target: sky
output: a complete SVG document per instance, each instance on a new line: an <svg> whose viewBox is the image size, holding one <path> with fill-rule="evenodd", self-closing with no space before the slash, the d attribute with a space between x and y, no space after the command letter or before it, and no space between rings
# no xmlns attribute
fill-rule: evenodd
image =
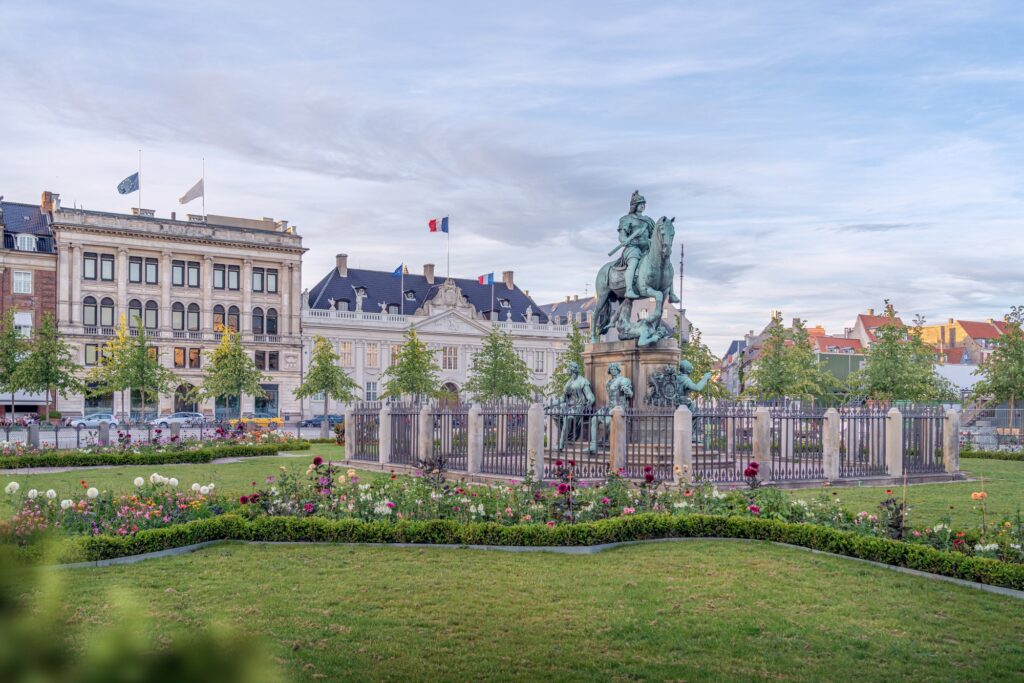
<svg viewBox="0 0 1024 683"><path fill-rule="evenodd" d="M208 213L289 220L304 238L303 286L314 286L333 266L335 253L348 253L350 267L419 271L426 262L446 273L446 240L427 231L428 218L450 215L451 273L462 278L509 270L539 304L591 293L633 189L646 195L648 216L676 216L677 240L685 245L683 299L689 317L719 354L733 338L765 325L773 309L840 333L861 312L890 298L905 319L988 319L1024 301L1024 50L1024 15L1018 2L528 2L227 2L216 0L55 2L0 0L0 193L9 201L36 202L44 189L59 192L65 205L127 213L139 198L116 194L117 182L136 170L142 149L142 204L163 216L202 211L198 200L184 208L176 200L206 171Z"/></svg>

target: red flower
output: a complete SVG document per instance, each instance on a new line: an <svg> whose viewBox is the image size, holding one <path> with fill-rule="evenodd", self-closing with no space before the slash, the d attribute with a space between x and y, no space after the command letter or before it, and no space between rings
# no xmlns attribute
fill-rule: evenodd
<svg viewBox="0 0 1024 683"><path fill-rule="evenodd" d="M239 502L244 505L249 503L249 496L243 495L239 498Z"/></svg>
<svg viewBox="0 0 1024 683"><path fill-rule="evenodd" d="M563 465L563 461L559 459L555 461L555 466L558 467L562 467Z"/></svg>
<svg viewBox="0 0 1024 683"><path fill-rule="evenodd" d="M323 458L319 456L315 456L312 461L315 466L320 466L323 462Z"/></svg>
<svg viewBox="0 0 1024 683"><path fill-rule="evenodd" d="M308 513L312 513L314 511L314 507L313 503L305 503L304 506L304 510L308 515Z"/></svg>
<svg viewBox="0 0 1024 683"><path fill-rule="evenodd" d="M568 484L564 483L559 483L557 489L559 494L564 495L570 490Z"/></svg>
<svg viewBox="0 0 1024 683"><path fill-rule="evenodd" d="M892 489L887 489L885 492L886 495L891 496L893 493Z"/></svg>
<svg viewBox="0 0 1024 683"><path fill-rule="evenodd" d="M549 521L548 520L547 525L550 528L554 528L555 524L555 522L553 521Z"/></svg>
<svg viewBox="0 0 1024 683"><path fill-rule="evenodd" d="M760 465L757 461L751 461L748 466L748 467L752 469L756 472L760 470L759 469Z"/></svg>
<svg viewBox="0 0 1024 683"><path fill-rule="evenodd" d="M652 483L654 480L654 476L652 473L648 472L645 476L645 481L648 483Z"/></svg>
<svg viewBox="0 0 1024 683"><path fill-rule="evenodd" d="M755 505L752 505L748 506L748 511L752 514L756 516L758 516L759 515L761 510L759 506Z"/></svg>
<svg viewBox="0 0 1024 683"><path fill-rule="evenodd" d="M575 467L575 463L576 464L574 460L569 460L568 462L568 466L571 467Z"/></svg>
<svg viewBox="0 0 1024 683"><path fill-rule="evenodd" d="M653 471L653 467L649 465L645 465L647 466L644 466L643 470L645 473L649 473Z"/></svg>
<svg viewBox="0 0 1024 683"><path fill-rule="evenodd" d="M757 476L758 470L750 466L748 466L743 473L745 478L752 478Z"/></svg>

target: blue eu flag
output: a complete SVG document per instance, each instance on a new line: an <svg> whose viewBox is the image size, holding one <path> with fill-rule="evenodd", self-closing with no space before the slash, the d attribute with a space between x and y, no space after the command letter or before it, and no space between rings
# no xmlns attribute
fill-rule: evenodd
<svg viewBox="0 0 1024 683"><path fill-rule="evenodd" d="M117 187L118 192L123 195L138 191L140 186L139 172L136 172L121 181Z"/></svg>

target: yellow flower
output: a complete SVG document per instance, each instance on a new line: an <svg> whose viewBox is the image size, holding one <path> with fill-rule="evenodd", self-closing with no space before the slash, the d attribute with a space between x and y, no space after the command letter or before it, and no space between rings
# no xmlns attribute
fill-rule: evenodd
<svg viewBox="0 0 1024 683"><path fill-rule="evenodd" d="M338 482L340 485L344 485L346 481L346 479L345 475L342 475L338 477Z"/></svg>
<svg viewBox="0 0 1024 683"><path fill-rule="evenodd" d="M355 477L357 474L356 470L350 468L347 472L348 477Z"/></svg>

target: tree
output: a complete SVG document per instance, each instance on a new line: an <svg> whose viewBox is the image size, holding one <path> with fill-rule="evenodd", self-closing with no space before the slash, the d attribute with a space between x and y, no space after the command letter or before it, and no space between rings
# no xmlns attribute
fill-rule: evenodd
<svg viewBox="0 0 1024 683"><path fill-rule="evenodd" d="M198 397L203 398L237 398L240 407L242 395L250 395L261 398L266 395L260 384L267 379L256 366L254 361L248 354L242 344L240 333L230 328L223 328L220 342L215 348L207 352L206 373L204 380L198 388Z"/></svg>
<svg viewBox="0 0 1024 683"><path fill-rule="evenodd" d="M69 393L83 393L85 389L84 385L78 377L81 367L74 360L73 354L69 346L61 337L51 314L46 313L43 317L40 325L37 330L28 354L19 365L15 373L15 382L17 386L28 391L46 392L45 406L47 419L49 418L51 396L56 393L66 398Z"/></svg>
<svg viewBox="0 0 1024 683"><path fill-rule="evenodd" d="M1024 399L1024 333L1021 328L1024 321L1024 307L1014 306L1004 318L1006 324L1004 334L995 341L995 348L974 373L983 377L973 388L974 395L978 397L988 396L1000 402L1009 401L1011 408L1011 414L1017 400Z"/></svg>
<svg viewBox="0 0 1024 683"><path fill-rule="evenodd" d="M530 372L526 363L514 350L512 336L493 327L483 342L482 348L473 354L469 378L462 389L479 402L511 398L529 399L537 390L529 381Z"/></svg>
<svg viewBox="0 0 1024 683"><path fill-rule="evenodd" d="M441 370L435 359L436 351L430 350L425 342L420 341L415 329L409 328L405 334L405 341L398 351L396 361L383 373L384 389L382 396L388 398L396 398L406 395L414 397L423 396L433 397L441 395L439 374Z"/></svg>
<svg viewBox="0 0 1024 683"><path fill-rule="evenodd" d="M15 410L14 405L14 393L22 388L17 382L17 370L27 351L27 344L20 331L16 328L14 320L15 309L8 309L0 322L0 390L10 393L11 405L9 419L13 420Z"/></svg>
<svg viewBox="0 0 1024 683"><path fill-rule="evenodd" d="M86 377L87 386L92 387L87 389L87 393L91 396L100 396L111 395L116 392L122 392L127 386L122 368L127 356L127 349L130 342L130 334L123 314L116 329L114 337L106 341L103 345L97 359L97 365L90 370ZM124 397L122 393L121 402L121 415L123 420L125 415Z"/></svg>
<svg viewBox="0 0 1024 683"><path fill-rule="evenodd" d="M571 379L567 369L569 361L575 362L582 371L585 367L583 357L585 340L577 324L573 321L571 331L567 334L566 339L568 343L567 348L560 356L549 381L544 390L545 395L551 397L561 396L565 385Z"/></svg>
<svg viewBox="0 0 1024 683"><path fill-rule="evenodd" d="M787 357L789 384L786 395L793 397L819 398L832 393L839 388L839 381L825 369L815 355L807 329L803 321L795 319L791 333L793 345L787 348Z"/></svg>
<svg viewBox="0 0 1024 683"><path fill-rule="evenodd" d="M781 312L776 312L768 326L767 337L756 360L751 373L752 385L748 391L761 399L788 398L813 398L825 396L838 387L838 382L822 366L815 356L807 330L802 320L796 319L791 330L786 330L782 324Z"/></svg>
<svg viewBox="0 0 1024 683"><path fill-rule="evenodd" d="M789 386L787 374L789 368L786 345L787 335L781 321L781 312L775 312L767 328L767 337L762 344L760 352L752 369L747 391L758 398L765 399L780 398L786 396Z"/></svg>
<svg viewBox="0 0 1024 683"><path fill-rule="evenodd" d="M140 326L137 337L130 337L121 355L120 362L124 385L129 391L129 395L133 392L138 392L141 400L143 414L150 400L157 401L160 395L168 392L180 382L179 376L161 364L158 348L150 346L150 340L144 328Z"/></svg>
<svg viewBox="0 0 1024 683"><path fill-rule="evenodd" d="M329 425L328 414L328 399L346 402L354 401L357 397L354 392L360 388L339 365L339 357L328 340L318 334L313 340L314 343L310 361L310 365L303 383L294 391L294 395L301 400L323 392L324 398L324 413L322 432L326 436Z"/></svg>
<svg viewBox="0 0 1024 683"><path fill-rule="evenodd" d="M701 331L695 327L691 327L690 340L681 346L681 358L690 361L694 368L692 377L701 377L708 372L715 373L720 360L702 340ZM711 398L718 399L730 398L731 394L722 382L713 375L713 379L706 385L705 394Z"/></svg>

